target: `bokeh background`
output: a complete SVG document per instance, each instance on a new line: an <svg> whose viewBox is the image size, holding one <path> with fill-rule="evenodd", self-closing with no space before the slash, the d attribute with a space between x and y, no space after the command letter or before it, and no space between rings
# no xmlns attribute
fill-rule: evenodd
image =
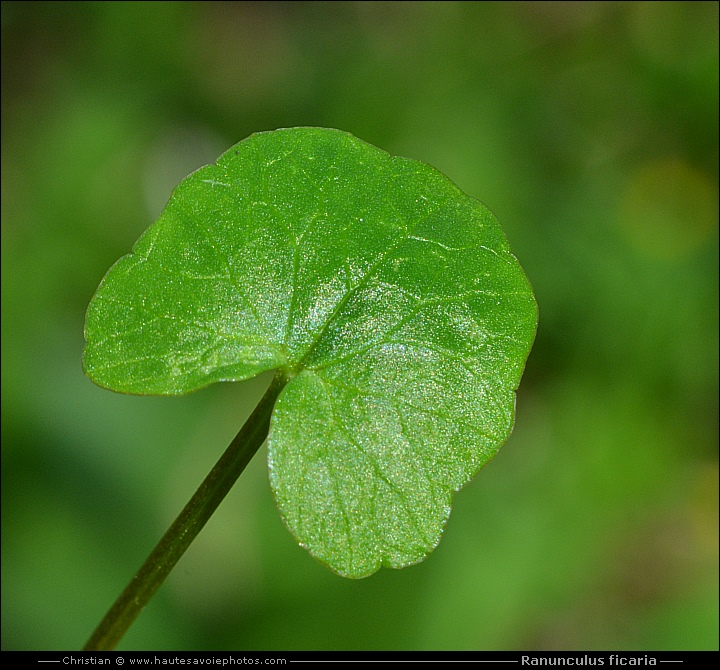
<svg viewBox="0 0 720 670"><path fill-rule="evenodd" d="M184 399L123 397L95 387L81 372L84 310L104 273L155 219L177 181L255 131L302 125L339 127L392 153L427 161L495 211L536 290L541 324L518 396L516 430L494 461L458 495L443 541L423 564L357 581L336 577L296 546L273 505L262 451L120 645L122 649L235 650L332 649L585 649L718 649L718 4L714 2L415 2L227 3L205 2L2 2L2 645L5 650L78 649L238 430L269 379L214 386Z"/></svg>

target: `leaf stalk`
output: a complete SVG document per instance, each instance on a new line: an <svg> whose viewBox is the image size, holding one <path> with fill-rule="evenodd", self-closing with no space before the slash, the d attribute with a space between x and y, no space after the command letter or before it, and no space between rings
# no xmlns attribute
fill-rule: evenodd
<svg viewBox="0 0 720 670"><path fill-rule="evenodd" d="M278 371L260 402L226 450L190 500L100 623L84 647L85 651L113 650L139 614L155 593L230 490L247 465L268 436L270 421L275 402L288 380L283 371Z"/></svg>

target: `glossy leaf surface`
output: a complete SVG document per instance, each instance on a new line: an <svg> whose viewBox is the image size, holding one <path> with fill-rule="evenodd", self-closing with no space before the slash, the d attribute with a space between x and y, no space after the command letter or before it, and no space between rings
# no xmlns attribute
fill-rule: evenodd
<svg viewBox="0 0 720 670"><path fill-rule="evenodd" d="M469 481L507 439L513 425L515 394L536 329L537 307L530 286L493 214L433 168L418 161L392 156L339 130L297 127L256 134L234 146L213 164L200 169L179 184L161 216L104 278L87 312L84 370L97 384L121 392L143 394L181 394L221 381L246 379L269 369L281 369L289 380L276 404L268 440L271 485L284 521L300 543L330 568L348 577L364 577L384 565L399 567L419 561L437 544L450 511L452 494Z"/></svg>

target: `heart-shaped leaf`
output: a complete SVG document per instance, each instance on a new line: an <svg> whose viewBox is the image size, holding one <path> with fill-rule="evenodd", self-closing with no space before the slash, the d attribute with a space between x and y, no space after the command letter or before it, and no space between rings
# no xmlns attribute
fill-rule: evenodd
<svg viewBox="0 0 720 670"><path fill-rule="evenodd" d="M254 134L179 184L159 219L103 279L87 312L84 370L97 384L121 392L144 394L182 394L218 381L241 380L271 369L281 369L288 380L275 406L268 441L271 486L285 522L300 543L337 573L351 577L368 576L382 565L400 567L422 560L437 544L449 514L452 496L493 456L512 430L516 389L534 337L538 312L530 285L492 213L433 168L418 161L392 156L342 131L317 128L294 128Z"/></svg>

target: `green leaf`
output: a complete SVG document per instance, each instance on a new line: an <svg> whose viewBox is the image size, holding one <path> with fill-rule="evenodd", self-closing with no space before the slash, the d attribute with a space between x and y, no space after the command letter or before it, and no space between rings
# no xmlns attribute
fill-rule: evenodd
<svg viewBox="0 0 720 670"><path fill-rule="evenodd" d="M515 393L535 334L538 310L530 286L493 214L433 168L419 161L392 156L342 131L317 128L294 128L255 134L179 183L160 218L104 278L87 312L84 370L97 384L121 392L144 394L182 394L218 381L246 379L266 370L281 369L288 380L275 406L268 441L270 482L283 519L298 541L332 570L349 577L366 577L382 565L400 567L420 561L438 544L454 492L467 483L507 439L513 426Z"/></svg>

